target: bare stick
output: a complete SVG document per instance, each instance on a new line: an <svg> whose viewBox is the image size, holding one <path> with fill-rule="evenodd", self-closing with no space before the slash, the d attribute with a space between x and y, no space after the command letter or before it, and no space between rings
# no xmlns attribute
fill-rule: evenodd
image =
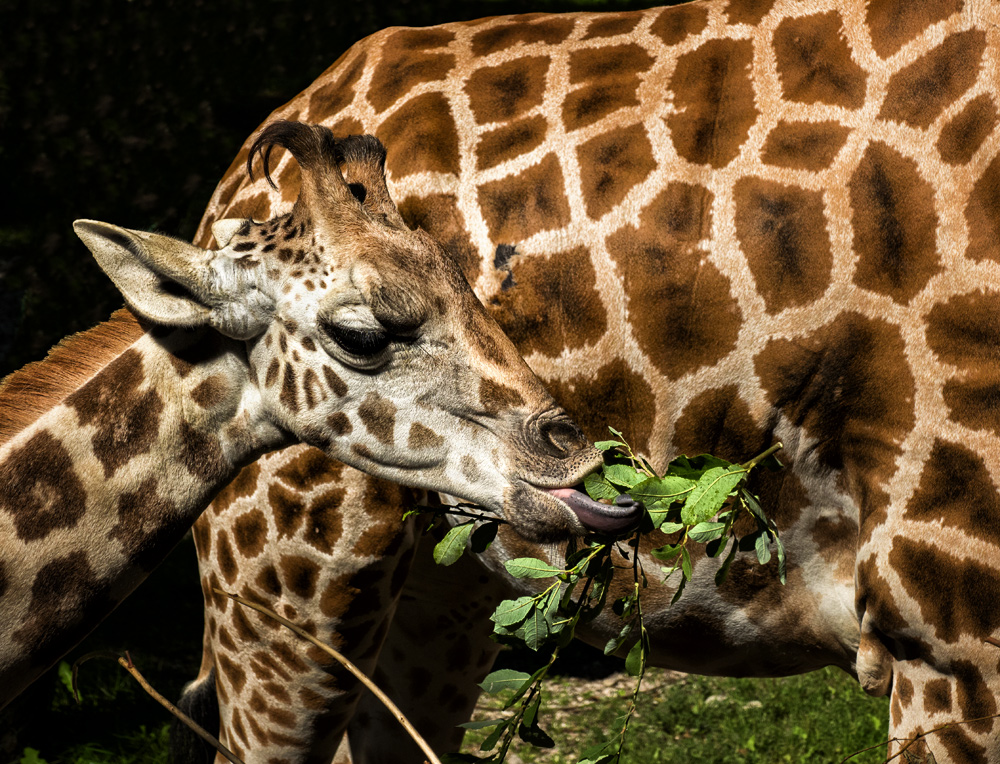
<svg viewBox="0 0 1000 764"><path fill-rule="evenodd" d="M946 723L941 725L926 732L921 733L913 738L894 738L868 747L855 752L841 760L841 764L867 751L894 743L905 743L897 753L885 760L883 764L887 764L903 754L909 748L917 742L933 734L947 729L951 727L966 724L998 718L1000 718L1000 712L998 714Z"/></svg>
<svg viewBox="0 0 1000 764"><path fill-rule="evenodd" d="M83 656L76 661L72 668L72 685L75 699L80 702L77 684L78 669L81 664L93 658L100 657L114 658L127 671L131 674L145 691L172 714L225 757L233 764L244 764L244 762L202 727L181 711L152 687L135 666L128 651L123 656L110 651L96 651Z"/></svg>
<svg viewBox="0 0 1000 764"><path fill-rule="evenodd" d="M265 607L234 594L215 588L214 591L228 597L241 604L274 619L328 654L340 663L379 699L395 717L427 757L428 764L441 764L440 760L415 728L385 693L345 656L308 633L293 623Z"/></svg>

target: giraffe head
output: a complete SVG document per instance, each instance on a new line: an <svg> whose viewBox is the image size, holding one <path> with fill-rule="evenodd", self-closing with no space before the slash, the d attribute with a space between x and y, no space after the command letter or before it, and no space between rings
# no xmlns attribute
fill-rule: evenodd
<svg viewBox="0 0 1000 764"><path fill-rule="evenodd" d="M173 238L82 220L74 227L138 315L155 324L190 329L208 327L232 341L246 367L244 396L268 422L354 467L401 483L455 495L502 514L522 534L533 539L555 538L587 528L614 530L632 522L635 508L605 507L571 488L601 464L600 455L556 404L473 293L454 260L422 230L408 230L388 193L384 175L384 148L370 135L337 140L327 128L279 121L262 131L248 160L261 153L269 183L268 161L274 145L285 147L300 165L301 190L291 213L260 224L251 220L221 221L214 230L222 248L206 251Z"/></svg>

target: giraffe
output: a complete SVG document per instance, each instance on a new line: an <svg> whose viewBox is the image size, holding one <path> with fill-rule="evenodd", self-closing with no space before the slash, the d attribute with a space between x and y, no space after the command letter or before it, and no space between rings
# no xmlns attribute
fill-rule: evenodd
<svg viewBox="0 0 1000 764"><path fill-rule="evenodd" d="M910 738L948 722L997 714L999 652L984 640L998 636L1000 617L990 605L1000 593L1000 430L994 410L1000 300L1000 84L997 6L985 1L709 0L627 13L534 14L376 33L353 46L303 92L271 116L325 124L338 134L370 132L384 141L390 190L404 219L444 242L487 308L555 397L593 439L620 427L659 470L676 454L708 451L740 461L781 439L787 468L755 485L789 548L788 585L779 586L774 562L760 570L741 554L722 588L713 584L718 560L699 558L686 594L672 607L673 583L652 580L645 604L655 665L710 674L778 676L834 665L854 675L867 693L891 696L890 737ZM503 530L479 566L437 571L408 526L391 524L408 493L299 447L264 457L222 493L194 528L207 605L203 665L183 700L218 717L222 740L255 761L420 761L382 712L316 655L299 656L291 639L210 594L218 583L273 605L354 657L390 691L439 750L454 750L495 651L484 616L501 596L530 591L531 582L506 579L501 561L527 554L558 559L559 549ZM249 144L223 176L196 237L205 246L214 221L280 212L289 202L244 173ZM996 719L954 725L906 750L939 762L1000 762ZM607 612L581 637L601 646L621 625ZM295 166L284 157L276 170L285 190L294 187ZM336 543L314 544L315 525L337 526ZM246 541L227 539L241 522L260 530ZM308 558L308 575L282 566Z"/></svg>
<svg viewBox="0 0 1000 764"><path fill-rule="evenodd" d="M458 268L432 238L405 227L384 186L384 149L371 135L337 141L326 128L277 121L259 136L254 149L266 159L275 145L296 156L301 188L291 212L262 223L243 221L215 226L220 248L208 251L159 234L138 232L94 221L76 221L74 228L130 305L96 328L63 344L46 359L5 379L0 395L0 706L7 702L83 637L162 560L218 492L264 452L302 441L371 474L466 497L501 512L535 539L582 529L588 516L630 521L581 498L560 499L601 459L553 400L473 294ZM245 524L231 529L236 539L247 532Z"/></svg>

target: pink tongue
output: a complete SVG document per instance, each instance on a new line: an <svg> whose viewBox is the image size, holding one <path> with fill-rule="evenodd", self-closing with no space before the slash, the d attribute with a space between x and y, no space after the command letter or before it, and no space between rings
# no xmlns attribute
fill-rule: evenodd
<svg viewBox="0 0 1000 764"><path fill-rule="evenodd" d="M568 505L574 512L584 526L591 530L607 533L615 533L626 530L635 525L642 516L643 508L637 503L610 506L595 501L585 494L572 488L562 488L558 489L549 489L548 492Z"/></svg>

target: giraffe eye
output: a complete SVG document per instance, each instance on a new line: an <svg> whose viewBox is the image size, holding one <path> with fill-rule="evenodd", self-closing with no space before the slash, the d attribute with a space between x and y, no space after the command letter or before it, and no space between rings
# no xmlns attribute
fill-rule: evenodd
<svg viewBox="0 0 1000 764"><path fill-rule="evenodd" d="M384 330L349 327L330 323L323 326L325 333L341 348L352 355L366 358L377 355L387 348L390 342L390 336Z"/></svg>

